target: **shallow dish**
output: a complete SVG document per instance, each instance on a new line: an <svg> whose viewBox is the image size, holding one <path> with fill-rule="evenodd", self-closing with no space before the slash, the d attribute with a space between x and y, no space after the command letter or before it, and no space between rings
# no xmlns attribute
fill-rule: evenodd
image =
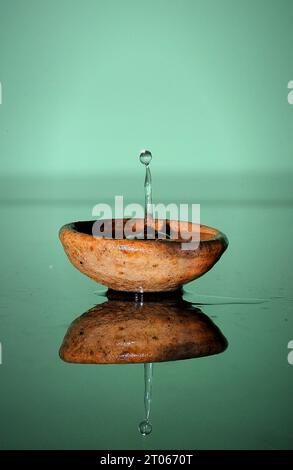
<svg viewBox="0 0 293 470"><path fill-rule="evenodd" d="M112 289L120 291L139 292L149 292L172 291L201 276L211 269L225 251L228 245L228 241L225 235L215 228L186 222L167 220L169 233L177 231L180 224L180 232L184 238L187 231L198 234L199 240L196 250L193 242L188 242L182 237L175 240L111 238L109 234L103 237L94 237L92 233L93 221L74 222L63 226L60 230L59 236L66 254L73 265L80 271L95 281ZM115 221L118 227L123 228L128 219L112 219L103 221L113 233ZM144 219L135 219L138 226L143 230L144 224ZM164 221L156 220L156 230L160 230ZM187 249L181 249L184 242Z"/></svg>

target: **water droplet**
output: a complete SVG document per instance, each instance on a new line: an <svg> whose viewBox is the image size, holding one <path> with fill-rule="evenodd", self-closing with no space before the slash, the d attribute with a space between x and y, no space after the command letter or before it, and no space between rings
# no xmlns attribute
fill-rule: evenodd
<svg viewBox="0 0 293 470"><path fill-rule="evenodd" d="M144 436L149 435L152 431L152 426L150 422L145 420L139 424L139 429L140 433Z"/></svg>
<svg viewBox="0 0 293 470"><path fill-rule="evenodd" d="M148 150L142 150L139 157L141 163L147 166L149 165L152 159L152 155L150 151Z"/></svg>

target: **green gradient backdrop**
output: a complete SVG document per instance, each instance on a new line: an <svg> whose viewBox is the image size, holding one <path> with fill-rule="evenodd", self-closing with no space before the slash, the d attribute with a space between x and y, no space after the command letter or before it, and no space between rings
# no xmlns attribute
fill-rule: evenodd
<svg viewBox="0 0 293 470"><path fill-rule="evenodd" d="M3 102L0 108L0 141L1 171L3 175L51 174L126 171L141 171L133 161L141 147L149 147L157 158L153 165L158 173L166 167L175 174L183 168L193 171L292 171L293 138L292 134L293 108L287 101L287 84L293 77L292 41L293 5L292 0L182 0L113 0L0 0L0 79L3 90Z"/></svg>

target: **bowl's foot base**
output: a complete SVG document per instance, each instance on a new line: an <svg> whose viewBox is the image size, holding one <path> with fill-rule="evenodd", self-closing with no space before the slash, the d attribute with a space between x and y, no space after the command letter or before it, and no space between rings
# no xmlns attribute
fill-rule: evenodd
<svg viewBox="0 0 293 470"><path fill-rule="evenodd" d="M173 291L150 292L137 292L121 291L110 289L108 289L106 295L109 299L113 300L117 299L118 300L122 300L127 299L135 301L150 300L159 300L167 298L177 298L182 297L183 292L183 288L181 287Z"/></svg>

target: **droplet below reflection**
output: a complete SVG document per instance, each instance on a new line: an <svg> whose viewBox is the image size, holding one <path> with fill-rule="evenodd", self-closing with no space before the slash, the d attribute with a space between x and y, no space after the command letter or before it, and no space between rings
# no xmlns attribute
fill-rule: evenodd
<svg viewBox="0 0 293 470"><path fill-rule="evenodd" d="M149 435L152 431L152 426L150 422L151 403L152 399L153 372L153 363L144 363L144 372L145 388L144 395L145 415L145 419L140 423L138 427L140 432L143 436Z"/></svg>
<svg viewBox="0 0 293 470"><path fill-rule="evenodd" d="M141 422L138 427L140 432L143 436L149 435L152 431L152 426L150 422L145 420Z"/></svg>

